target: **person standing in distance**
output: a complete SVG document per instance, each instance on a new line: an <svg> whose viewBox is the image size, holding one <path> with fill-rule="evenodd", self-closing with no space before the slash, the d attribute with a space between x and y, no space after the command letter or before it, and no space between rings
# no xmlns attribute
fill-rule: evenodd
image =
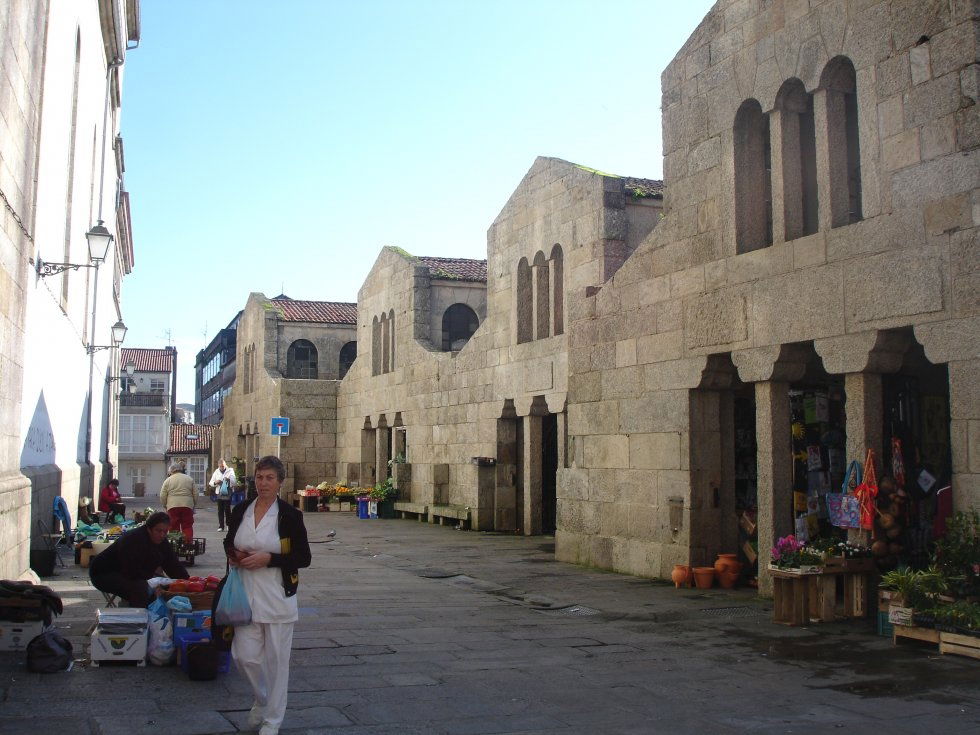
<svg viewBox="0 0 980 735"><path fill-rule="evenodd" d="M193 480L185 473L183 465L178 462L173 462L169 468L169 476L162 485L160 491L160 500L166 509L171 521L170 531L181 531L188 545L193 544L193 532L194 510L196 506L196 491Z"/></svg>
<svg viewBox="0 0 980 735"><path fill-rule="evenodd" d="M302 512L278 498L279 490L285 477L285 467L278 457L270 455L261 458L255 465L254 474L257 497L236 506L232 511L224 544L229 564L239 569L252 613L251 624L235 627L231 654L251 686L254 698L247 722L248 730L259 729L260 735L277 735L286 711L290 655L294 625L298 618L297 592L299 578L298 569L310 566L311 553Z"/></svg>
<svg viewBox="0 0 980 735"><path fill-rule="evenodd" d="M237 484L237 479L234 469L228 466L224 459L220 459L217 467L211 477L209 484L212 488L217 503L218 523L218 532L225 531L226 522L230 519L230 508L231 496Z"/></svg>

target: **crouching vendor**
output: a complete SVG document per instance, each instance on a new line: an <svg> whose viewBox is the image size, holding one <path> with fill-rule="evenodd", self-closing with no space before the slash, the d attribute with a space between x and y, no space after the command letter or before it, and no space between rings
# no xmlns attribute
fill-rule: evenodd
<svg viewBox="0 0 980 735"><path fill-rule="evenodd" d="M185 579L189 577L187 570L179 561L167 537L171 519L166 512L158 512L151 515L143 526L127 532L106 549L93 558L90 567L90 578L94 586L101 591L116 595L127 602L129 607L146 607L153 598L147 579L163 575L176 579Z"/></svg>

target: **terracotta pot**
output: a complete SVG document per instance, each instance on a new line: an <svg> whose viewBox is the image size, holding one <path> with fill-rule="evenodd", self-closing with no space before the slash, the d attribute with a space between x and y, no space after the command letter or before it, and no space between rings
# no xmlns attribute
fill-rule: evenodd
<svg viewBox="0 0 980 735"><path fill-rule="evenodd" d="M678 564L673 567L671 578L674 583L676 588L684 587L689 585L691 580L691 567L687 565Z"/></svg>
<svg viewBox="0 0 980 735"><path fill-rule="evenodd" d="M712 587L714 582L715 572L714 567L693 567L693 573L696 587L702 589L707 589Z"/></svg>
<svg viewBox="0 0 980 735"><path fill-rule="evenodd" d="M718 578L720 586L725 589L731 589L735 587L740 575L740 571L730 569L726 569L719 574Z"/></svg>
<svg viewBox="0 0 980 735"><path fill-rule="evenodd" d="M740 571L741 565L737 560L737 554L731 553L719 553L713 567L718 575L727 569L736 569Z"/></svg>

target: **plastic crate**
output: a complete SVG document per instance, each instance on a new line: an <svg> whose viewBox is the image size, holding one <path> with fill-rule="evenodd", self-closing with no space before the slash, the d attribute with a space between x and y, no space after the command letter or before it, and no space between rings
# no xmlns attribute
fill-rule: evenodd
<svg viewBox="0 0 980 735"><path fill-rule="evenodd" d="M211 610L195 610L191 612L179 613L171 613L171 618L175 629L180 628L203 629L210 629L211 625Z"/></svg>
<svg viewBox="0 0 980 735"><path fill-rule="evenodd" d="M369 500L367 497L359 497L357 500L357 517L360 519L368 519L369 517L368 504Z"/></svg>

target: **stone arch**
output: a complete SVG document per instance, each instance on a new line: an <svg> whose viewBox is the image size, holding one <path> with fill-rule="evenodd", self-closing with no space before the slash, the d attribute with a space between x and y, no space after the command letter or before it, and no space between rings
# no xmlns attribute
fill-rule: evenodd
<svg viewBox="0 0 980 735"><path fill-rule="evenodd" d="M343 379L355 361L357 354L357 345L356 341L350 341L343 345L339 354L339 362L338 379Z"/></svg>
<svg viewBox="0 0 980 735"><path fill-rule="evenodd" d="M287 351L286 377L292 379L316 379L318 375L318 351L311 341L299 339L291 343Z"/></svg>
<svg viewBox="0 0 980 735"><path fill-rule="evenodd" d="M743 102L737 111L734 124L734 153L736 241L736 253L743 253L770 246L773 240L772 225L772 197L770 171L771 161L769 117L764 114L758 101L750 99Z"/></svg>
<svg viewBox="0 0 980 735"><path fill-rule="evenodd" d="M535 255L532 268L534 287L534 328L534 339L541 339L550 336L550 288L549 265L543 252L539 251Z"/></svg>
<svg viewBox="0 0 980 735"><path fill-rule="evenodd" d="M531 275L531 268L526 257L522 257L518 263L517 270L516 301L517 343L530 342L533 338L533 291Z"/></svg>
<svg viewBox="0 0 980 735"><path fill-rule="evenodd" d="M785 81L777 94L774 113L778 119L778 150L773 160L778 161L783 205L783 236L786 241L815 233L818 228L818 199L816 165L816 146L813 95L807 92L802 82L795 77Z"/></svg>
<svg viewBox="0 0 980 735"><path fill-rule="evenodd" d="M858 108L855 68L850 59L845 56L837 56L829 61L821 74L820 86L825 96L827 136L828 143L830 223L831 227L847 225L862 219L861 175Z"/></svg>
<svg viewBox="0 0 980 735"><path fill-rule="evenodd" d="M552 288L552 309L553 335L559 335L564 333L563 310L563 251L559 243L552 248L550 261Z"/></svg>
<svg viewBox="0 0 980 735"><path fill-rule="evenodd" d="M475 332L479 325L479 318L473 309L466 304L456 303L448 307L442 317L442 338L441 347L443 351L457 351L461 349Z"/></svg>

